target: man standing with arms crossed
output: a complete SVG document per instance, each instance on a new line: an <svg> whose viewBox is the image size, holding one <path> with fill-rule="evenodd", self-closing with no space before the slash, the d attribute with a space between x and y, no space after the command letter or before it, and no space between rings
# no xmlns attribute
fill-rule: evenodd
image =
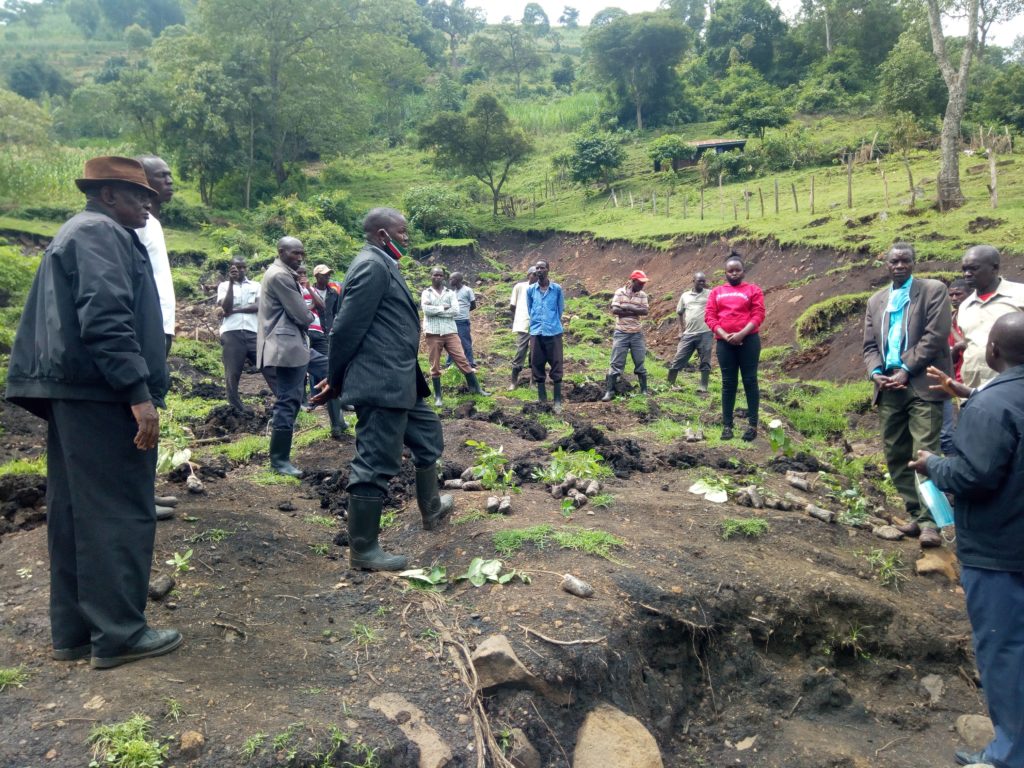
<svg viewBox="0 0 1024 768"><path fill-rule="evenodd" d="M386 554L379 545L380 522L389 480L400 472L403 446L409 448L415 469L417 500L425 531L438 529L453 508L452 496L440 496L437 463L443 451L443 433L439 417L423 400L430 392L417 360L420 337L420 320L416 303L397 265L409 243L406 218L394 208L376 208L367 213L363 223L366 242L346 273L342 298L331 333L329 375L312 402L319 404L341 395L344 403L354 405L357 414L356 451L349 473L348 525L350 540L350 564L354 569L394 571L406 568L406 556Z"/></svg>
<svg viewBox="0 0 1024 768"><path fill-rule="evenodd" d="M646 346L640 319L649 313L648 297L643 288L649 280L644 272L637 270L630 275L630 283L615 290L611 304L611 311L616 318L610 366L606 379L606 390L601 402L608 402L614 399L617 381L625 369L627 351L631 355L639 385L640 394L647 394L647 376L645 366Z"/></svg>
<svg viewBox="0 0 1024 768"><path fill-rule="evenodd" d="M435 407L443 407L441 358L442 352L447 351L449 357L463 374L471 393L483 395L476 373L465 357L455 323L455 317L458 311L455 293L445 286L445 272L443 267L435 266L431 271L431 285L421 293L421 308L423 312L423 332L429 360Z"/></svg>
<svg viewBox="0 0 1024 768"><path fill-rule="evenodd" d="M669 367L667 380L670 385L674 385L679 372L689 363L693 353L697 352L699 360L700 382L697 389L698 394L707 394L710 374L713 335L705 320L705 315L709 294L706 275L698 271L694 276L692 290L683 292L679 299L676 310L680 327L680 339L675 356Z"/></svg>
<svg viewBox="0 0 1024 768"><path fill-rule="evenodd" d="M1024 284L1012 282L999 276L1000 255L997 249L988 245L978 245L967 250L962 260L962 273L971 293L962 302L957 313L957 321L965 341L961 371L961 378L964 384L971 388L978 388L997 375L987 364L985 358L989 332L998 318L1005 314L1024 310Z"/></svg>
<svg viewBox="0 0 1024 768"><path fill-rule="evenodd" d="M98 157L88 161L77 185L86 195L86 208L63 225L43 255L21 318L11 353L6 398L47 421L47 531L50 565L50 617L54 659L68 661L91 657L93 668L104 669L171 652L181 644L180 632L149 628L145 614L155 535L154 488L160 408L168 388L166 344L157 291L147 253L133 230L145 226L153 190L140 163L124 157Z"/></svg>
<svg viewBox="0 0 1024 768"><path fill-rule="evenodd" d="M255 366L256 360L260 284L247 278L247 263L243 257L233 257L228 270L228 280L220 283L217 290L217 303L224 313L220 328L220 338L228 403L239 413L249 412L242 402L238 388L244 364L247 359ZM268 367L263 372L266 381L272 392L275 385Z"/></svg>
<svg viewBox="0 0 1024 768"><path fill-rule="evenodd" d="M938 453L942 421L943 401L949 397L944 391L931 389L926 370L932 365L948 375L952 370L948 339L951 327L951 313L946 286L939 281L913 277L915 251L909 243L895 243L885 259L893 283L874 294L868 301L865 316L863 356L868 375L875 385L873 404L878 405L885 456L890 476L904 502L910 523L896 527L907 536L918 536L921 548L940 547L942 541L930 512L921 502L908 462L921 450Z"/></svg>
<svg viewBox="0 0 1024 768"><path fill-rule="evenodd" d="M527 280L516 283L512 291L510 301L510 311L513 317L513 324L512 328L517 337L516 352L512 362L511 382L508 387L508 391L513 391L517 388L519 376L523 370L528 355L530 342L530 321L527 308L526 293L529 287L536 282L536 266L531 266L527 272Z"/></svg>
<svg viewBox="0 0 1024 768"><path fill-rule="evenodd" d="M536 283L530 286L526 293L530 324L531 344L530 349L532 378L536 384L539 402L547 403L546 380L546 367L550 367L550 375L553 385L553 408L555 413L562 413L561 383L563 376L563 333L562 316L564 312L564 295L560 285L549 280L549 262L542 260L535 265Z"/></svg>
<svg viewBox="0 0 1024 768"><path fill-rule="evenodd" d="M302 472L291 464L290 456L294 425L302 401L306 374L310 356L306 332L314 317L302 297L298 280L298 270L305 256L303 244L297 238L285 236L278 241L278 257L267 269L261 282L261 293L258 311L257 365L260 369L271 368L274 382L275 403L273 408L270 452L271 468L280 474L301 477Z"/></svg>

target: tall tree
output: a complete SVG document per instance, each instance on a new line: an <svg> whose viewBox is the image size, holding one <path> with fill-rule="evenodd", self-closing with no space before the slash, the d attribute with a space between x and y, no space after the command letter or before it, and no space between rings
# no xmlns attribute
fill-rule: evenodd
<svg viewBox="0 0 1024 768"><path fill-rule="evenodd" d="M664 0L663 4L672 15L684 23L695 33L701 32L705 24L707 12L707 0Z"/></svg>
<svg viewBox="0 0 1024 768"><path fill-rule="evenodd" d="M492 214L497 217L500 194L512 168L523 161L532 150L532 146L522 131L512 123L503 107L493 95L485 93L478 96L467 113L442 113L421 127L419 133L419 147L434 152L434 162L440 168L475 177L492 191Z"/></svg>
<svg viewBox="0 0 1024 768"><path fill-rule="evenodd" d="M780 11L765 0L719 0L714 7L714 11L707 22L704 42L706 59L712 74L725 75L731 62L732 51L737 50L739 54L765 77L772 77L775 64L775 43L786 35L786 28L780 17Z"/></svg>
<svg viewBox="0 0 1024 768"><path fill-rule="evenodd" d="M474 62L486 72L496 74L507 74L512 77L516 96L520 95L523 75L540 67L541 61L534 39L522 26L504 22L496 28L492 28L473 37L471 41L471 56Z"/></svg>
<svg viewBox="0 0 1024 768"><path fill-rule="evenodd" d="M450 56L450 67L458 68L458 47L474 33L484 27L486 18L482 9L474 7L465 8L465 0L431 0L424 8L424 13L429 22L447 37Z"/></svg>
<svg viewBox="0 0 1024 768"><path fill-rule="evenodd" d="M548 17L542 6L534 1L525 5L522 21L523 27L529 30L536 35L546 35L550 30L550 22Z"/></svg>
<svg viewBox="0 0 1024 768"><path fill-rule="evenodd" d="M967 0L967 15L968 29L965 43L960 55L959 66L954 67L943 31L941 13L938 0L926 0L933 51L946 85L949 97L943 119L940 142L941 163L938 181L938 205L941 212L962 206L966 200L961 189L959 174L959 162L961 127L966 101L970 67L977 43L979 0Z"/></svg>
<svg viewBox="0 0 1024 768"><path fill-rule="evenodd" d="M628 103L632 108L637 130L644 130L645 114L665 115L679 91L675 68L687 48L690 37L686 25L662 12L627 15L601 26L590 28L585 41L585 49L597 77L606 83L618 104Z"/></svg>
<svg viewBox="0 0 1024 768"><path fill-rule="evenodd" d="M994 25L1008 22L1024 14L1024 0L979 0L978 21L978 30L979 34L977 55L979 59L983 57L989 33Z"/></svg>
<svg viewBox="0 0 1024 768"><path fill-rule="evenodd" d="M607 7L594 14L591 21L591 28L601 27L611 23L616 20L629 15L623 9L616 7Z"/></svg>
<svg viewBox="0 0 1024 768"><path fill-rule="evenodd" d="M735 62L730 66L728 75L719 87L724 125L727 130L737 130L745 135L754 135L763 140L767 129L784 126L789 122L790 112L781 91L766 81L756 69L747 63Z"/></svg>
<svg viewBox="0 0 1024 768"><path fill-rule="evenodd" d="M578 27L579 14L579 10L571 6L564 6L563 11L558 20L559 24L567 28L573 29Z"/></svg>

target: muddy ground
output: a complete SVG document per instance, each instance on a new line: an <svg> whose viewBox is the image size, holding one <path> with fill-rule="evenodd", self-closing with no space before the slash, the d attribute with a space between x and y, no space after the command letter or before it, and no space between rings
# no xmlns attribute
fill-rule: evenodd
<svg viewBox="0 0 1024 768"><path fill-rule="evenodd" d="M420 765L418 750L396 723L370 705L379 693L398 693L417 708L454 754L450 766L481 766L477 730L486 723L497 737L520 727L540 754L542 766L570 766L578 728L589 711L604 701L639 719L656 739L667 766L902 768L951 764L952 751L963 746L952 726L958 715L986 711L975 682L962 591L947 575L914 576L915 542L882 542L869 531L820 522L800 511L763 511L771 529L759 539L721 538L721 521L753 514L733 501L717 505L687 492L693 482L707 473L782 494L791 490L763 437L751 447L659 442L644 432L628 397L607 405L568 393L564 426L549 431L536 406L500 392L493 406L445 408L445 477L452 477L475 460L467 438L502 447L522 481L510 516L482 515L488 493L455 491L455 523L431 534L420 530L408 462L388 496L397 518L381 537L387 549L409 555L415 566L443 565L455 577L476 557L493 558L495 532L541 524L603 530L624 541L608 558L531 543L501 560L532 579L476 588L463 581L438 594L415 591L396 575L353 572L347 566L342 488L353 443L321 441L297 452L294 462L308 473L299 486L253 484L266 458L239 465L208 459L202 495L188 495L183 482L163 481L158 490L181 498L176 519L158 524L153 576L173 574L172 555L193 549L189 571L175 574L176 590L148 608L153 625L180 628L186 642L174 654L108 671L49 660L46 545L37 480L11 492L37 514L0 538L0 667L24 666L30 675L23 687L0 692L0 766L84 766L90 758L86 740L92 727L143 712L168 750L167 766L373 765L403 768ZM547 461L556 444L601 451L617 470L604 489L615 497L608 509L588 505L565 516L559 503L529 472ZM505 634L522 663L548 686L492 688L478 695L462 678L456 659L494 634ZM3 405L3 457L38 455L45 435L37 422ZM624 251L602 262L603 248L580 241L579 279L597 285L636 266ZM698 257L634 255L653 278L683 286ZM900 553L909 572L900 592L883 586L864 556L873 549ZM558 585L566 572L590 582L596 593L587 600L563 592ZM186 730L203 734L203 744L183 754L181 736ZM510 260L514 267L543 255L548 243ZM937 696L921 685L926 675L939 675L943 689ZM491 356L488 383L499 388L500 362ZM344 743L330 754L331 728L345 732ZM477 333L483 350L493 329L481 321ZM259 392L260 376L246 374L244 388ZM559 274L574 275L567 257L558 262ZM225 431L259 430L260 420ZM716 420L716 404L708 402L707 424Z"/></svg>

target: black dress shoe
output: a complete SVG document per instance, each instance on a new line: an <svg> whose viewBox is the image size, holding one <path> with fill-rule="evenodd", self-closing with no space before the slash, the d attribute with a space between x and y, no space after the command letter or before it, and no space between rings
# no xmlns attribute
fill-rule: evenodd
<svg viewBox="0 0 1024 768"><path fill-rule="evenodd" d="M983 749L976 752L969 752L965 750L959 750L955 752L954 757L958 765L976 765L992 766L995 765L987 760Z"/></svg>
<svg viewBox="0 0 1024 768"><path fill-rule="evenodd" d="M92 657L91 666L95 669L109 669L139 660L158 656L169 653L177 648L182 643L182 635L175 629L159 630L147 628L137 643L118 656L106 657Z"/></svg>
<svg viewBox="0 0 1024 768"><path fill-rule="evenodd" d="M87 643L76 647L57 649L53 649L51 655L54 660L63 661L73 661L89 657L92 649L91 643Z"/></svg>

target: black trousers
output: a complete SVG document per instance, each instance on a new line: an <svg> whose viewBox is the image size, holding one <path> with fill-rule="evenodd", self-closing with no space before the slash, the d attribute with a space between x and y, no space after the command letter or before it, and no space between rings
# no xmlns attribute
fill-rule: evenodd
<svg viewBox="0 0 1024 768"><path fill-rule="evenodd" d="M386 494L389 480L400 472L403 445L410 449L414 466L425 467L435 464L441 456L444 448L442 426L437 414L421 398L411 410L357 406L356 453L351 465L347 490L354 495L368 497L381 497Z"/></svg>
<svg viewBox="0 0 1024 768"><path fill-rule="evenodd" d="M273 377L275 398L271 420L272 430L292 430L304 396L307 365L294 367L274 366L265 366L263 370L265 376Z"/></svg>
<svg viewBox="0 0 1024 768"><path fill-rule="evenodd" d="M54 399L50 404L47 440L47 516L50 565L50 616L53 647L62 650L92 643L94 657L117 656L137 641L146 628L145 611L156 527L154 500L156 449L141 451L132 444L138 427L127 404Z"/></svg>
<svg viewBox="0 0 1024 768"><path fill-rule="evenodd" d="M551 336L532 335L530 348L531 368L531 373L534 383L545 383L545 370L546 365L550 367L550 378L553 383L561 382L563 377L563 338L562 334Z"/></svg>
<svg viewBox="0 0 1024 768"><path fill-rule="evenodd" d="M722 377L722 403L723 425L732 427L733 423L733 414L738 386L738 377L742 378L747 403L748 421L751 426L757 426L759 417L759 395L758 368L761 345L758 333L746 336L741 345L734 345L718 339L716 350Z"/></svg>

